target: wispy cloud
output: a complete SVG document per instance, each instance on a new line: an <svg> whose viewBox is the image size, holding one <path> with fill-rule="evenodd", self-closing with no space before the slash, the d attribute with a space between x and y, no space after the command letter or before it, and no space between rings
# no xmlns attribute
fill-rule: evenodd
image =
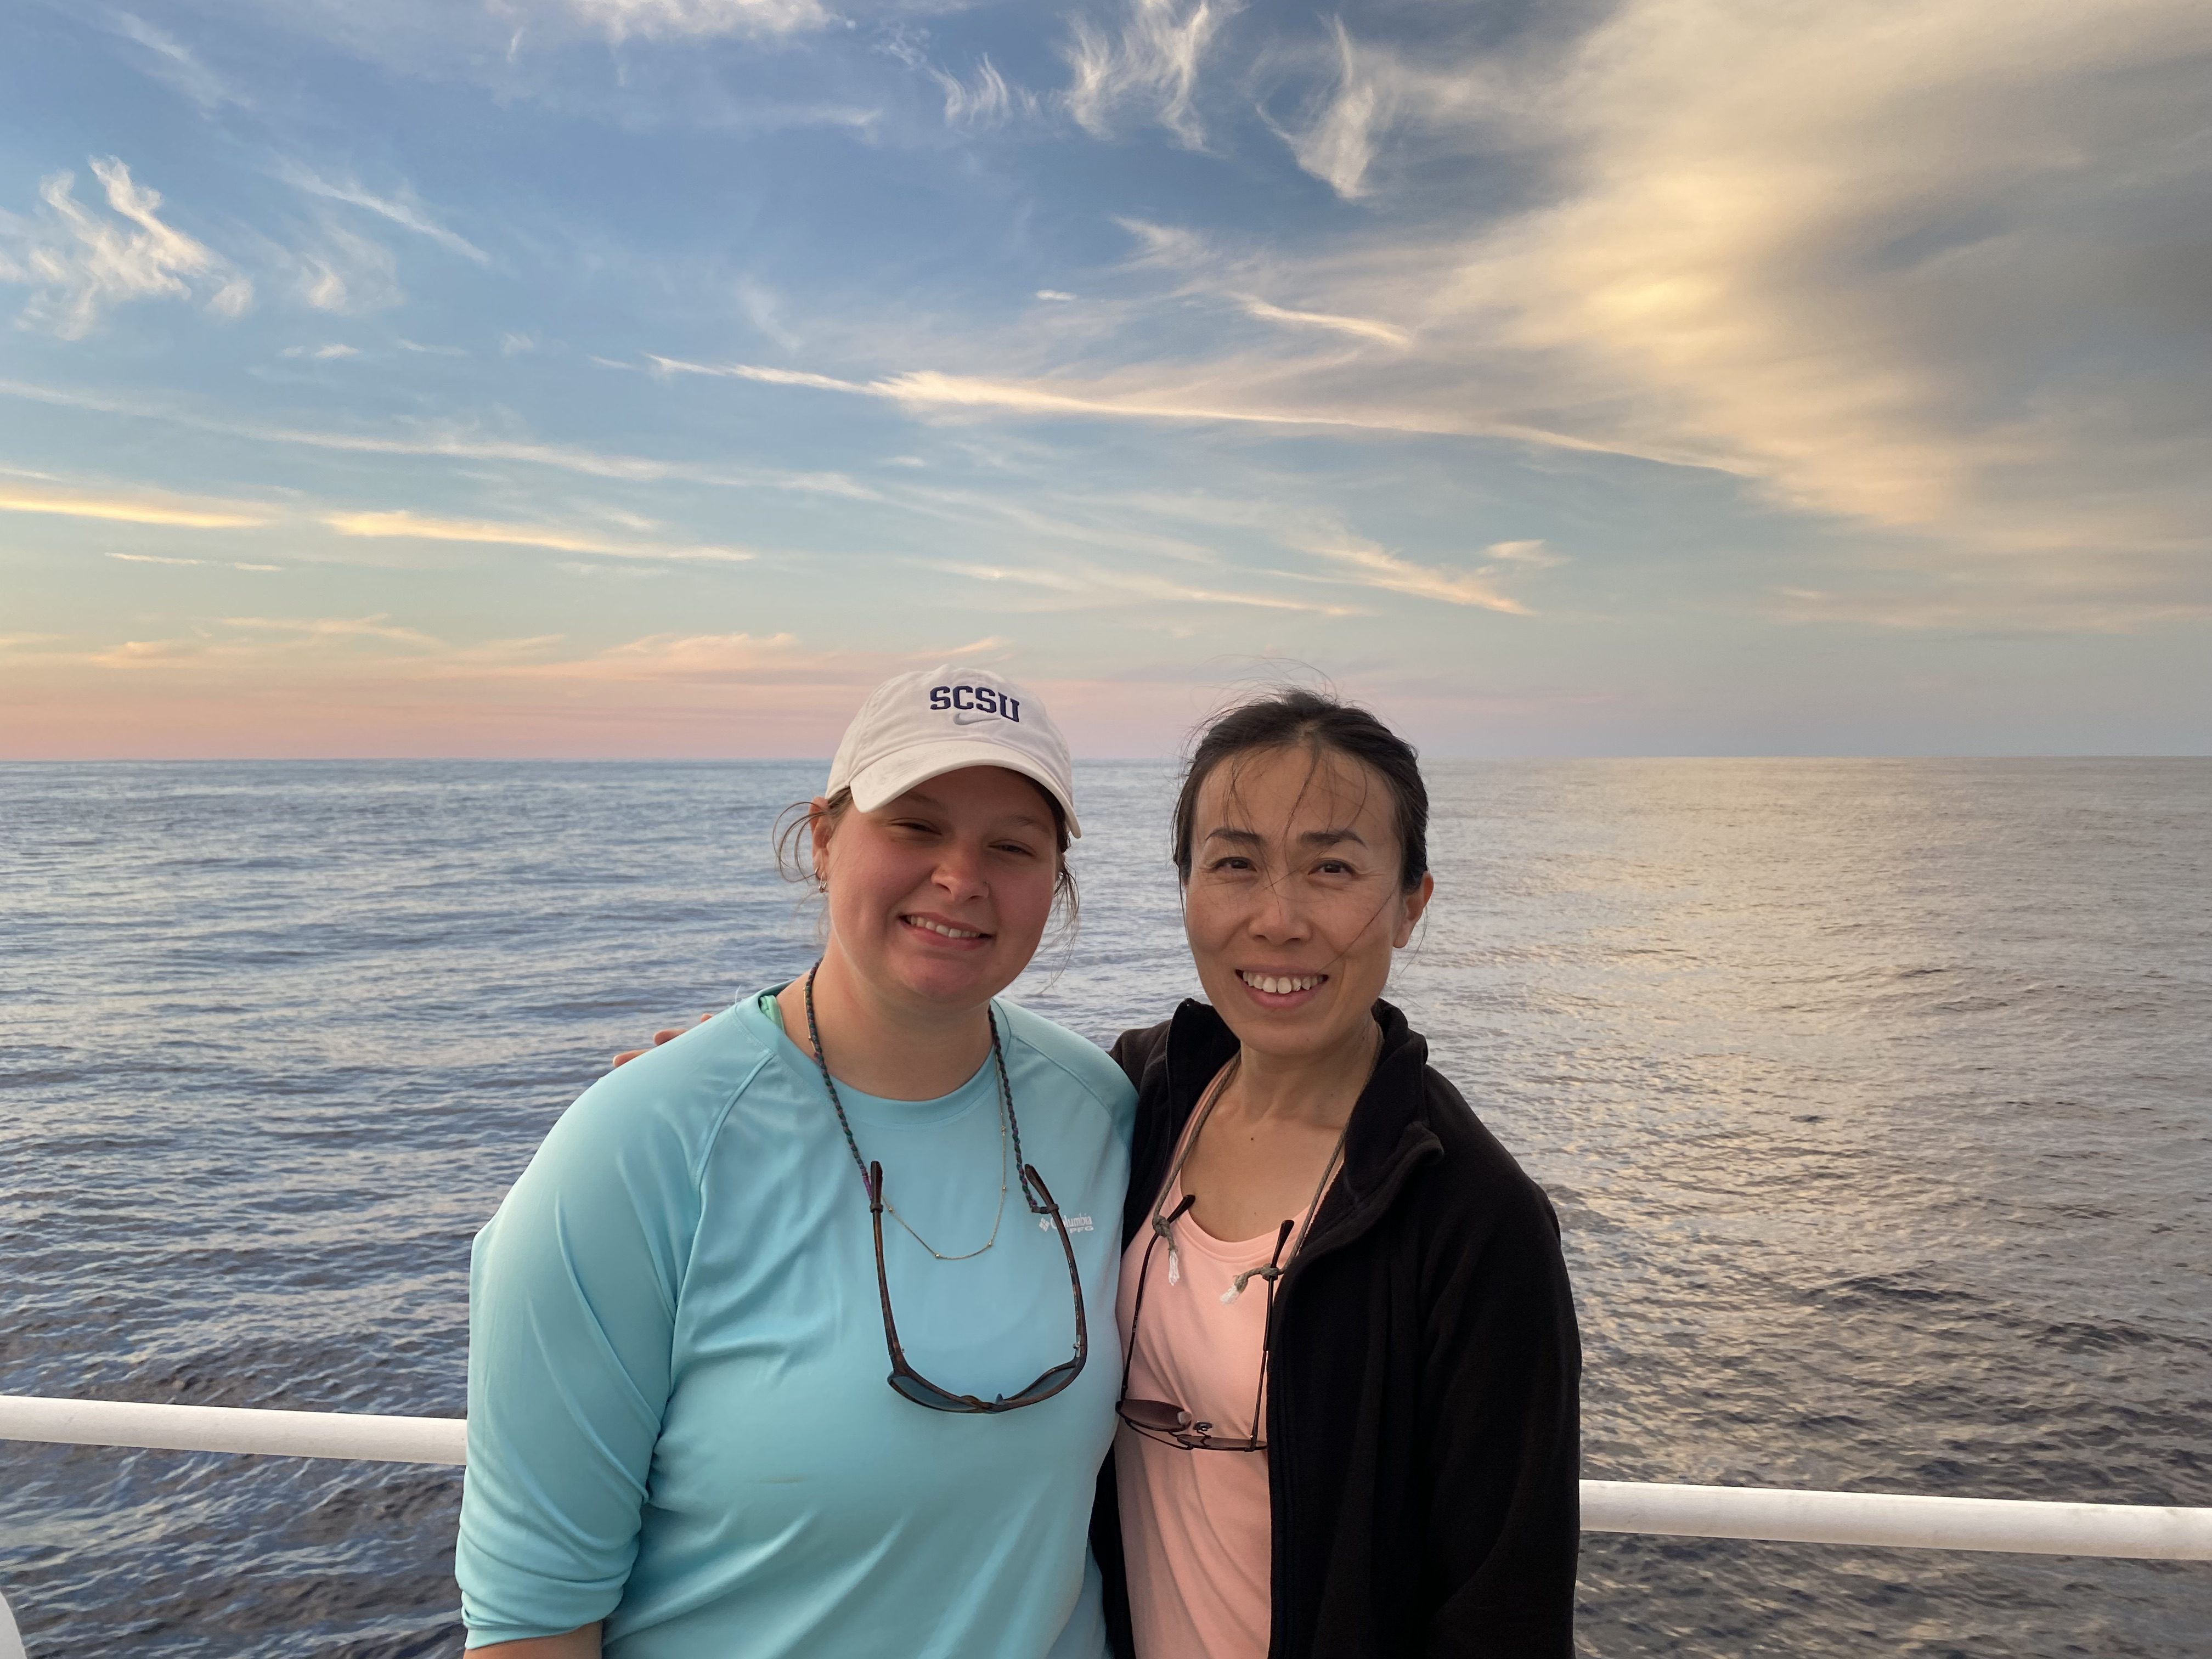
<svg viewBox="0 0 2212 1659"><path fill-rule="evenodd" d="M1894 526L1939 528L1968 545L2032 547L2057 534L2094 559L2100 547L2144 546L2190 523L2203 535L2212 473L2179 460L2212 443L2203 358L2160 366L2100 343L2100 330L2128 327L2124 308L2092 326L2083 305L2140 290L2158 244L2108 235L2106 225L2166 222L2212 190L2212 156L2183 140L2203 131L2203 81L2182 65L2207 44L2201 10L2159 0L2118 0L2094 9L1933 0L1914 17L1915 51L1900 57L1886 14L1866 7L1721 17L1658 0L1638 0L1595 37L1561 82L1580 156L1573 190L1557 208L1503 228L1462 270L1455 299L1471 313L1509 315L1501 342L1570 368L1583 394L1623 398L1623 423L1699 427L1781 499Z"/></svg>
<svg viewBox="0 0 2212 1659"><path fill-rule="evenodd" d="M1632 0L1571 44L1425 52L1367 44L1334 24L1334 75L1303 122L1284 129L1301 164L1348 198L1389 193L1392 212L1424 222L1412 234L1381 223L1310 255L1255 247L1232 260L1199 234L1154 234L1144 261L1215 293L1240 269L1263 270L1310 313L1413 321L1421 349L1404 360L1348 363L1301 351L1204 353L1152 370L1247 390L1239 403L1307 410L1326 398L1401 430L1531 428L1597 449L1717 469L1752 481L1771 505L1917 535L1911 560L1960 577L1923 614L1957 617L2012 584L2021 604L2053 616L2039 571L2069 561L2119 613L2157 620L2212 592L2212 378L2203 341L2208 289L2164 228L2200 218L2212 171L2203 147L2203 12L2180 0L2119 0L2098 9L1936 0L1915 11L1907 53L1887 6L1729 9L1689 0ZM1418 162L1480 153L1531 179L1527 209L1459 222L1419 194ZM1895 597L1862 613L1876 621L1924 612Z"/></svg>
<svg viewBox="0 0 2212 1659"><path fill-rule="evenodd" d="M1453 605L1472 606L1513 615L1529 615L1528 607L1499 591L1495 582L1500 568L1496 563L1469 572L1454 572L1419 564L1372 543L1354 538L1314 543L1309 550L1348 568L1352 579L1365 586ZM1524 548L1529 544L1508 544Z"/></svg>
<svg viewBox="0 0 2212 1659"><path fill-rule="evenodd" d="M283 567L270 564L110 551L106 556L120 562L167 566L229 568L245 572L270 573L280 570Z"/></svg>
<svg viewBox="0 0 2212 1659"><path fill-rule="evenodd" d="M932 65L923 66L944 94L945 124L950 126L991 125L1005 120L1016 112L1035 113L1039 106L1035 94L1010 86L987 54L980 61L971 80L964 80Z"/></svg>
<svg viewBox="0 0 2212 1659"><path fill-rule="evenodd" d="M1553 550L1542 538L1497 542L1486 549L1486 555L1492 560L1536 568L1555 568L1569 562L1566 556Z"/></svg>
<svg viewBox="0 0 2212 1659"><path fill-rule="evenodd" d="M1778 586L1764 595L1759 610L1768 620L1793 624L1826 624L1920 632L1933 630L2034 634L2114 635L2140 632L2148 626L2212 620L2212 584L2206 583L2202 556L2179 557L2112 552L2093 562L2069 556L2015 555L1946 559L1868 573L1851 573L1847 584L1832 587Z"/></svg>
<svg viewBox="0 0 2212 1659"><path fill-rule="evenodd" d="M736 297L748 320L763 334L787 351L796 351L803 343L800 335L785 321L782 299L765 285L748 279L737 284Z"/></svg>
<svg viewBox="0 0 2212 1659"><path fill-rule="evenodd" d="M253 617L223 617L224 627L252 632L299 636L313 640L368 639L424 649L440 648L444 641L420 630L392 624L386 615L380 614L361 618L273 618Z"/></svg>
<svg viewBox="0 0 2212 1659"><path fill-rule="evenodd" d="M1297 326L1317 328L1379 340L1401 348L1409 343L1413 336L1401 327L1370 319L1285 308L1249 295L1231 295L1247 313L1257 319Z"/></svg>
<svg viewBox="0 0 2212 1659"><path fill-rule="evenodd" d="M329 666L333 649L364 646L386 655L394 652L417 658L449 650L443 641L423 631L393 623L386 614L360 617L228 617L198 624L187 635L163 639L131 640L88 654L83 660L96 667L127 670L184 668L202 672L273 658L304 658Z"/></svg>
<svg viewBox="0 0 2212 1659"><path fill-rule="evenodd" d="M1514 615L1534 614L1525 601L1505 591L1504 584L1570 562L1540 539L1500 541L1452 568L1424 563L1357 532L1334 512L1288 497L1229 497L1213 494L1138 495L1125 497L1119 504L1124 515L1142 514L1259 532L1277 546L1322 560L1330 569L1303 580L1346 584Z"/></svg>
<svg viewBox="0 0 2212 1659"><path fill-rule="evenodd" d="M647 353L647 361L662 374L682 374L741 379L760 383L869 395L875 392L874 386L816 373L748 364L708 365Z"/></svg>
<svg viewBox="0 0 2212 1659"><path fill-rule="evenodd" d="M34 295L19 318L20 325L75 340L92 333L109 307L131 301L161 298L190 299L204 294L206 309L219 317L235 317L246 309L254 296L252 282L208 246L161 220L161 195L135 182L125 163L108 156L90 161L114 218L106 218L74 198L74 174L63 171L43 180L39 191L46 212L28 221L0 212L0 281L31 286Z"/></svg>
<svg viewBox="0 0 2212 1659"><path fill-rule="evenodd" d="M2102 7L1928 0L1901 54L1892 8L1858 0L1820 9L1716 8L1702 0L1629 0L1584 33L1509 31L1504 42L1370 43L1332 22L1305 69L1316 96L1279 128L1307 171L1377 210L1316 236L1141 224L1128 278L1158 271L1171 283L1150 310L1124 290L1056 360L1054 341L999 330L934 343L942 368L850 376L664 360L664 368L871 398L923 415L1215 422L1493 439L1705 469L1745 481L1765 506L1914 540L1912 559L1959 566L1961 593L1994 594L1983 557L2008 559L2025 597L2039 560L2074 561L2118 608L2154 621L2212 590L2212 372L2203 258L2172 240L2212 193L2201 8L2179 0L2118 0ZM1194 78L1223 14L1146 0L1113 28L1082 22L1070 108L1103 135L1115 110L1163 100L1170 127L1199 142ZM1210 295L1276 329L1274 337L1174 329L1165 302ZM1478 155L1510 189L1472 205L1458 185Z"/></svg>
<svg viewBox="0 0 2212 1659"><path fill-rule="evenodd" d="M114 33L143 46L150 56L144 61L149 72L209 112L228 103L247 108L250 101L200 60L187 46L154 25L127 11L112 14L106 25Z"/></svg>
<svg viewBox="0 0 2212 1659"><path fill-rule="evenodd" d="M1063 95L1067 111L1080 125L1098 137L1110 137L1114 118L1132 105L1170 131L1186 148L1197 149L1205 143L1205 129L1194 106L1201 63L1224 24L1241 9L1236 0L1129 0L1117 24L1079 14L1070 20L1070 39L1061 50L1072 78Z"/></svg>
<svg viewBox="0 0 2212 1659"><path fill-rule="evenodd" d="M183 496L136 488L54 487L44 482L17 483L0 479L0 511L64 516L188 530L254 529L313 522L346 538L431 541L526 547L623 559L732 564L750 562L758 556L744 548L655 538L662 524L615 507L599 509L597 518L640 533L635 538L613 538L597 529L558 524L517 522L426 514L407 510L317 510L295 500L288 508ZM179 565L230 565L232 561L117 550L109 556L126 562ZM276 569L276 565L234 564L240 569Z"/></svg>
<svg viewBox="0 0 2212 1659"><path fill-rule="evenodd" d="M1356 41L1340 15L1331 20L1328 47L1333 72L1321 94L1291 126L1277 128L1301 167L1349 200L1370 195L1372 164L1396 129L1410 125L1425 128L1431 134L1529 118L1526 90L1516 90L1516 66L1510 59L1480 54L1440 61L1432 51L1418 58L1391 48Z"/></svg>
<svg viewBox="0 0 2212 1659"><path fill-rule="evenodd" d="M296 272L295 289L299 297L313 308L341 314L360 314L398 306L407 297L398 281L396 259L390 248L336 224L325 223L313 241L288 253Z"/></svg>
<svg viewBox="0 0 2212 1659"><path fill-rule="evenodd" d="M1340 64L1338 85L1315 116L1297 132L1285 136L1301 167L1327 182L1341 195L1350 198L1364 194L1364 182L1373 156L1382 94L1371 79L1360 76L1351 38L1340 17L1332 21Z"/></svg>
<svg viewBox="0 0 2212 1659"><path fill-rule="evenodd" d="M795 634L661 632L594 647L556 634L471 641L454 641L379 614L367 616L226 617L205 618L173 637L128 641L78 653L76 659L91 666L141 672L173 670L202 677L243 669L259 674L272 665L300 677L300 684L369 674L386 687L457 681L525 687L546 682L710 690L749 685L773 690L779 703L809 703L822 685L864 689L900 665L992 655L1007 643L996 636L908 653L805 650ZM59 635L0 635L0 648L31 652L61 641Z"/></svg>
<svg viewBox="0 0 2212 1659"><path fill-rule="evenodd" d="M634 35L651 39L784 35L822 27L832 21L832 15L817 0L559 0L574 15L604 29L610 39L618 41Z"/></svg>
<svg viewBox="0 0 2212 1659"><path fill-rule="evenodd" d="M938 654L948 659L959 659L994 655L1006 651L1012 643L1008 638L998 635L988 635L965 644L950 647Z"/></svg>
<svg viewBox="0 0 2212 1659"><path fill-rule="evenodd" d="M1170 297L1205 296L1230 302L1255 319L1295 329L1322 330L1403 348L1413 342L1413 330L1381 318L1281 303L1251 290L1261 284L1294 283L1310 289L1337 285L1335 272L1317 284L1314 275L1299 270L1299 261L1284 261L1256 249L1237 252L1200 230L1122 216L1115 222L1134 239L1137 246L1124 269L1169 272L1176 279Z"/></svg>
<svg viewBox="0 0 2212 1659"><path fill-rule="evenodd" d="M197 529L226 529L258 527L271 521L265 510L242 504L211 502L132 494L97 494L0 484L0 511L64 516L146 525Z"/></svg>
<svg viewBox="0 0 2212 1659"><path fill-rule="evenodd" d="M972 488L950 488L917 482L902 489L896 500L902 512L933 517L957 532L988 525L1012 530L1019 545L1032 548L1087 548L1118 562L1122 568L1137 560L1163 560L1184 567L1217 570L1221 561L1205 540L1157 528L1149 520L1158 516L1175 521L1182 514L1143 514L1127 495L1055 495L1038 499Z"/></svg>
<svg viewBox="0 0 2212 1659"><path fill-rule="evenodd" d="M295 160L282 160L275 171L278 179L308 194L358 207L429 240L446 249L480 264L490 264L487 252L435 220L407 186L397 196L378 196L354 180L333 180Z"/></svg>
<svg viewBox="0 0 2212 1659"><path fill-rule="evenodd" d="M1619 453L1618 447L1468 410L1396 405L1352 387L1350 396L1296 401L1282 395L1283 368L1265 360L1208 365L1210 372L1178 380L1163 368L1146 367L1089 380L1001 379L915 370L866 381L755 364L704 364L656 356L649 360L664 373L713 376L874 398L896 403L912 410L1002 411L1028 416L1111 417L1158 422L1228 422L1494 437L1578 450Z"/></svg>
<svg viewBox="0 0 2212 1659"><path fill-rule="evenodd" d="M734 563L750 562L757 556L749 550L721 546L624 542L561 526L432 517L404 511L337 513L325 515L321 522L341 535L358 538L402 538L543 548L560 551L627 558Z"/></svg>
<svg viewBox="0 0 2212 1659"><path fill-rule="evenodd" d="M1339 617L1362 614L1358 607L1301 599L1261 591L1249 586L1209 587L1149 573L1069 561L1055 564L1000 565L970 562L928 562L927 568L980 582L1036 589L1042 596L1038 608L1055 609L1167 604L1229 606ZM1237 579L1248 582L1251 573L1243 572Z"/></svg>
<svg viewBox="0 0 2212 1659"><path fill-rule="evenodd" d="M434 457L477 461L510 461L565 471L584 476L635 482L682 481L728 488L766 488L863 500L881 499L872 488L839 472L710 466L562 444L485 435L476 428L455 425L425 427L401 433L344 432L303 427L274 427L165 407L151 398L119 398L32 383L0 380L0 394L53 405L148 419L271 444L362 454Z"/></svg>
<svg viewBox="0 0 2212 1659"><path fill-rule="evenodd" d="M114 741L132 752L332 754L732 754L819 755L834 744L844 712L886 673L965 653L988 656L1001 641L919 641L914 652L807 648L793 632L661 631L608 643L553 635L469 641L391 617L312 613L204 618L168 635L88 648L61 635L0 635L0 696L37 723L2 726L11 754L79 753L114 720Z"/></svg>
<svg viewBox="0 0 2212 1659"><path fill-rule="evenodd" d="M532 678L587 681L750 683L764 674L788 672L798 654L796 636L786 632L760 637L744 633L708 635L665 633L628 641L581 658L542 663L511 672Z"/></svg>

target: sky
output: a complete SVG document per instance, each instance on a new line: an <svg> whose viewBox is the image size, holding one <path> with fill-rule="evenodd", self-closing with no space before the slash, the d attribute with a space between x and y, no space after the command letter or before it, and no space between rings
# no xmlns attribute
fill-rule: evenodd
<svg viewBox="0 0 2212 1659"><path fill-rule="evenodd" d="M986 665L1030 684L1087 756L1170 755L1205 713L1254 685L1319 679L1364 700L1434 755L2201 753L2212 750L2212 11L2197 0L1389 0L1332 11L1186 0L970 5L795 0L247 0L0 4L0 757L823 756L877 679L942 662Z"/></svg>

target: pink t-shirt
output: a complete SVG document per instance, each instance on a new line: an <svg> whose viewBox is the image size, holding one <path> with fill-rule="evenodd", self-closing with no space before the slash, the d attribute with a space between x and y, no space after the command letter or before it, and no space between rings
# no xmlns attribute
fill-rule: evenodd
<svg viewBox="0 0 2212 1659"><path fill-rule="evenodd" d="M1267 1451L1191 1450L1157 1442L1121 1424L1114 1448L1137 1659L1265 1659L1271 1637L1271 1507ZM1188 1213L1174 1223L1174 1282L1165 1240L1154 1249L1129 1376L1129 1397L1167 1401L1212 1424L1216 1437L1241 1440L1251 1436L1267 1303L1267 1282L1255 1275L1232 1304L1221 1301L1237 1273L1266 1264L1275 1251L1276 1228L1255 1239L1228 1243L1210 1237ZM1126 1353L1141 1263L1152 1233L1148 1225L1124 1252L1117 1318ZM1179 1179L1170 1183L1159 1212L1171 1212L1183 1197ZM1298 1239L1295 1231L1282 1255L1287 1263Z"/></svg>

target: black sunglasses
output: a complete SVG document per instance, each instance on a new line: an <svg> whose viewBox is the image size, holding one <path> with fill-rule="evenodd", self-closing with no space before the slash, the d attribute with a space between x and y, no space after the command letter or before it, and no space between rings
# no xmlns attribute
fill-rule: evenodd
<svg viewBox="0 0 2212 1659"><path fill-rule="evenodd" d="M1150 1262L1161 1237L1196 1201L1196 1194L1188 1194L1167 1217L1157 1221L1140 1265L1139 1281L1126 1347L1121 1392L1115 1408L1118 1418L1137 1432L1159 1443L1192 1450L1265 1451L1261 1419L1271 1349L1276 1284L1281 1275L1280 1257L1296 1224L1287 1219L1281 1224L1269 1263L1251 1274L1266 1279L1267 1300L1250 1434L1242 1438L1217 1438L1213 1423L1194 1419L1188 1409L1170 1401L1128 1398L1128 1389Z"/></svg>
<svg viewBox="0 0 2212 1659"><path fill-rule="evenodd" d="M1077 1261L1060 1212L1034 1166L1020 1166L1021 1186L1031 1212L1049 1216L1066 1257L1073 1296L1075 1334L1073 1358L1048 1369L1017 1393L989 1401L951 1392L921 1376L908 1363L898 1335L888 1286L883 1239L884 1176L879 1162L869 1164L868 1179L877 1273L886 1342L892 1366L888 1381L892 1389L911 1402L933 1410L963 1413L996 1413L1039 1403L1065 1389L1082 1371L1088 1357L1087 1323Z"/></svg>

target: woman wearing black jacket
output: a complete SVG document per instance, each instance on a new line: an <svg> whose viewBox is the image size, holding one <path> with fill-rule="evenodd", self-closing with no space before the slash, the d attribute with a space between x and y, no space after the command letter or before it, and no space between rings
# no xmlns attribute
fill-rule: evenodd
<svg viewBox="0 0 2212 1659"><path fill-rule="evenodd" d="M1298 690L1245 704L1212 725L1195 751L1175 815L1175 848L1192 951L1211 1005L1188 1000L1166 1024L1124 1034L1113 1052L1140 1092L1124 1233L1121 1317L1126 1376L1115 1450L1102 1474L1091 1542L1105 1581L1108 1626L1122 1659L1355 1659L1455 1656L1569 1659L1578 1521L1578 1338L1552 1206L1427 1059L1426 1042L1379 995L1433 888L1425 858L1426 798L1412 750L1364 710Z"/></svg>

